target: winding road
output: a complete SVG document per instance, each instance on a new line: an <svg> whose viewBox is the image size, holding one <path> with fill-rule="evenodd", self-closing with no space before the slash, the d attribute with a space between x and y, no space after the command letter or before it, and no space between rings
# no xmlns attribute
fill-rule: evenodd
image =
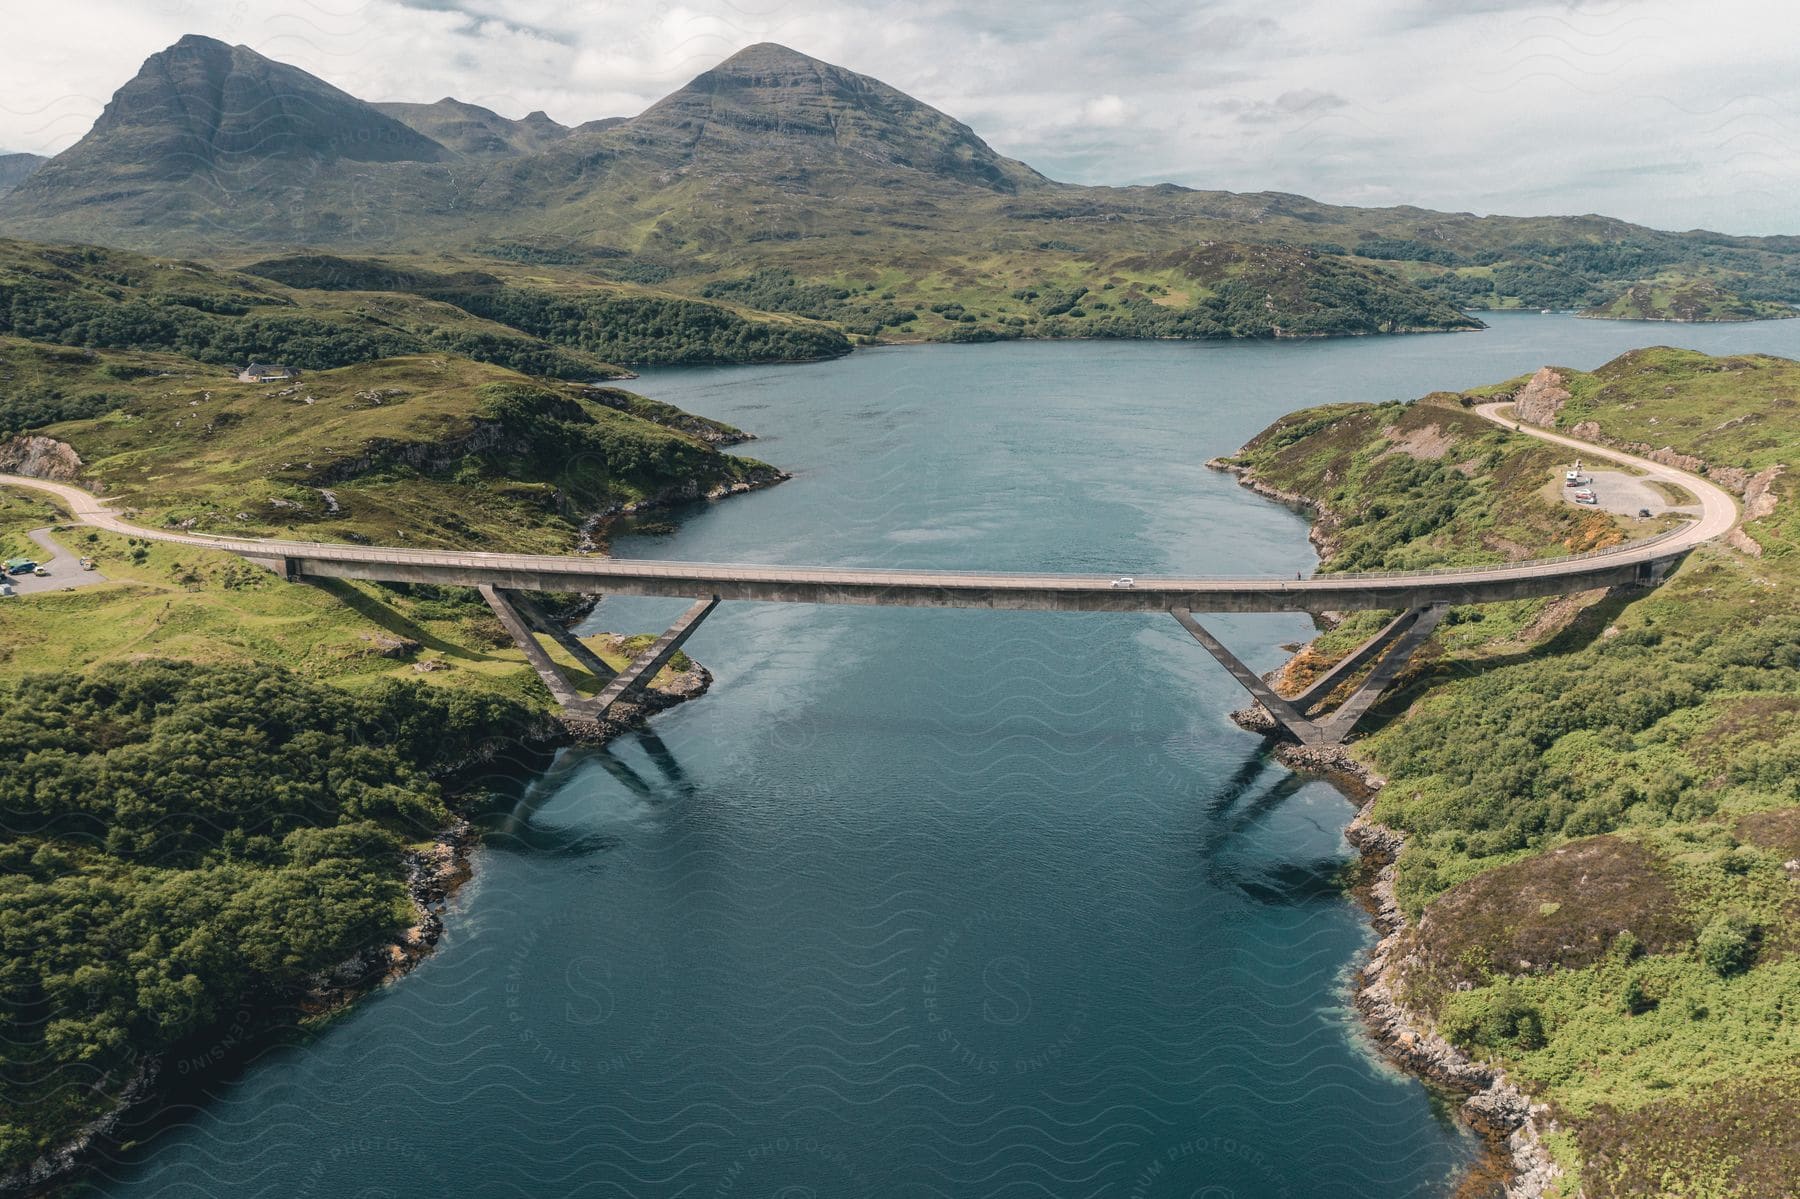
<svg viewBox="0 0 1800 1199"><path fill-rule="evenodd" d="M1726 534L1738 521L1738 505L1727 492L1693 473L1533 427L1516 431L1577 451L1586 458L1610 460L1683 487L1699 499L1701 517L1651 538L1584 555L1430 571L1320 575L1309 578L1141 577L1121 587L1110 576L841 568L469 552L216 536L140 527L109 511L104 500L68 483L0 474L0 484L45 491L66 503L76 521L116 533L225 551L263 563L291 577L327 577L482 586L531 591L566 590L729 600L1029 610L1251 612L1392 609L1439 603L1477 603L1571 592L1659 578L1664 568L1695 546ZM1488 404L1475 413L1508 429L1515 427L1507 404Z"/></svg>

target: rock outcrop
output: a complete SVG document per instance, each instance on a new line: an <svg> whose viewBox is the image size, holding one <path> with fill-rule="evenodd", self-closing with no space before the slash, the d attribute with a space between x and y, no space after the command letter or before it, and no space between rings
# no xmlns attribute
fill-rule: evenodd
<svg viewBox="0 0 1800 1199"><path fill-rule="evenodd" d="M1538 370L1514 398L1514 413L1518 420L1544 427L1553 426L1558 414L1571 397L1566 385L1567 379L1554 368L1546 366Z"/></svg>
<svg viewBox="0 0 1800 1199"><path fill-rule="evenodd" d="M55 439L39 435L18 435L0 444L0 472L58 481L73 481L79 476L83 463L73 447Z"/></svg>

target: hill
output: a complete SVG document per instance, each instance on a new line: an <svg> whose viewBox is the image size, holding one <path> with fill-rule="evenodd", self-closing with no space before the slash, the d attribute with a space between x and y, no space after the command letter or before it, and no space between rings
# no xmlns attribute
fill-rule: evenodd
<svg viewBox="0 0 1800 1199"><path fill-rule="evenodd" d="M1146 269L1221 244L1306 251L1287 266L1331 292L1354 275L1368 281L1376 310L1353 303L1340 321L1329 304L1279 310L1291 288L1276 287L1267 328L1333 333L1473 327L1453 309L1593 305L1657 275L1677 270L1758 302L1800 301L1800 242L1658 231L1603 217L1480 217L1412 208L1354 209L1278 193L1240 194L1173 187L1087 187L1058 183L996 152L965 124L879 81L770 43L748 47L637 115L563 127L537 113L515 120L463 102L371 105L246 49L189 37L146 63L87 137L0 201L0 229L36 238L74 238L173 253L266 257L271 243L397 256L471 255L559 271L558 282L652 286L671 296L726 298L819 315L847 331L884 340L1055 335L1089 330L1050 323L1013 293L1136 288L1164 309L1207 297L1215 278L1181 279ZM1245 325L1200 312L1172 320L1154 313L1093 323L1101 336L1228 336ZM277 81L304 99L252 147L242 144ZM372 148L354 152L323 133L339 126Z"/></svg>
<svg viewBox="0 0 1800 1199"><path fill-rule="evenodd" d="M181 356L74 349L0 338L0 375L7 383L0 428L20 435L0 444L0 469L14 469L26 455L55 464L47 473L76 478L163 523L253 535L569 551L593 525L628 505L695 499L776 481L780 473L762 463L721 453L718 446L745 438L739 431L614 389L561 385L448 355L410 355L306 374L293 384L249 384ZM42 444L43 437L72 446L75 462Z"/></svg>
<svg viewBox="0 0 1800 1199"><path fill-rule="evenodd" d="M1744 496L1746 524L1725 543L1700 547L1661 587L1452 609L1429 652L1376 713L1384 718L1351 752L1384 782L1358 829L1371 819L1403 834L1394 893L1409 922L1383 950L1377 988L1363 993L1402 1055L1432 1067L1431 1032L1494 1066L1547 1110L1545 1143L1566 1176L1555 1193L1614 1199L1651 1194L1785 1194L1800 1145L1800 1022L1790 999L1800 985L1800 793L1794 768L1800 749L1800 561L1795 554L1800 505L1785 468L1800 456L1800 363L1759 355L1723 357L1657 347L1629 353L1592 372L1548 368L1563 400L1519 414L1589 440L1676 459ZM1587 548L1611 520L1556 501L1562 455L1465 412L1464 404L1521 395L1529 378L1407 405L1340 405L1290 415L1240 454L1258 480L1322 504L1329 567L1406 566ZM1301 687L1385 619L1368 613L1319 638L1285 669L1283 687Z"/></svg>
<svg viewBox="0 0 1800 1199"><path fill-rule="evenodd" d="M1771 319L1786 319L1800 316L1800 311L1790 304L1748 300L1711 283L1680 278L1635 284L1609 302L1586 309L1578 315L1599 319L1687 322L1729 322Z"/></svg>
<svg viewBox="0 0 1800 1199"><path fill-rule="evenodd" d="M877 293L875 279L839 275L830 283L811 283L780 269L717 279L700 287L701 296L751 312L787 313L810 322L831 322L852 334L889 341L978 340L1019 337L1284 337L1471 329L1482 325L1446 303L1365 265L1285 247L1213 244L1186 254L1122 260L1103 271L1064 270L1050 280L1031 270L996 269L975 283L959 275L932 276L909 285L922 302L906 303L893 291ZM607 313L622 315L649 301L570 282L556 285L537 273L529 283L502 278L483 270L431 270L411 260L362 259L312 253L248 263L243 271L298 287L393 290L443 301L536 334L613 357L629 357L609 342ZM823 357L832 347L810 342L821 330L803 325L788 330L797 357ZM657 361L652 343L641 342L632 361Z"/></svg>
<svg viewBox="0 0 1800 1199"><path fill-rule="evenodd" d="M282 208L308 205L311 185L320 173L347 166L371 171L384 165L437 163L451 156L441 145L307 72L209 38L190 35L151 57L113 97L87 135L43 167L7 198L26 212L53 211L73 197L102 197L98 208L82 204L69 213L68 228L84 231L113 226L217 226L217 232L278 229L287 225ZM355 233L358 222L346 216L341 225L325 221L341 233Z"/></svg>
<svg viewBox="0 0 1800 1199"><path fill-rule="evenodd" d="M220 365L261 359L313 370L428 350L449 351L542 377L592 381L630 373L608 362L733 362L782 361L833 356L849 349L841 334L791 318L746 314L726 306L639 292L624 285L582 288L577 296L560 298L539 288L507 288L497 276L474 271L447 276L373 269L346 259L321 267L269 278L90 246L46 246L0 239L0 333L57 343L109 348L171 351ZM428 277L446 284L435 290L408 284L407 280Z"/></svg>

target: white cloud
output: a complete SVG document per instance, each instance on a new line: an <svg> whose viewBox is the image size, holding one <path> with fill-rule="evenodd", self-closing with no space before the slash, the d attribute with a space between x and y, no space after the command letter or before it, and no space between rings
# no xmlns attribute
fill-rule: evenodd
<svg viewBox="0 0 1800 1199"><path fill-rule="evenodd" d="M1110 93L1089 100L1082 105L1080 112L1080 124L1097 128L1118 126L1125 123L1131 112L1130 105L1118 95Z"/></svg>
<svg viewBox="0 0 1800 1199"><path fill-rule="evenodd" d="M1291 191L1349 203L1406 203L1473 212L1603 212L1666 227L1800 233L1800 74L1793 61L1793 17L1774 0L1461 0L1294 0L1276 9L1255 0L1043 0L1032 6L973 5L963 0L915 0L903 10L866 0L346 0L79 0L62 5L13 5L0 58L0 148L52 152L72 144L143 58L190 31L248 44L371 100L464 98L514 117L539 108L568 123L635 112L743 45L770 39L880 78L968 122L999 149L1077 183L1171 180L1198 187Z"/></svg>

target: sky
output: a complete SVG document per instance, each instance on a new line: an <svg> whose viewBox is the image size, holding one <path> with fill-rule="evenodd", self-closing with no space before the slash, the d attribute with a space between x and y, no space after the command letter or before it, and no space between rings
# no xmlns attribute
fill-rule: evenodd
<svg viewBox="0 0 1800 1199"><path fill-rule="evenodd" d="M1664 228L1800 235L1800 10L1783 0L1576 0L1038 0L1034 3L917 0L330 0L5 0L7 36L0 45L0 150L54 153L75 142L144 58L190 31L241 44L309 71L366 100L435 100L450 94L516 118L539 108L565 123L633 114L744 45L769 40L876 77L966 122L997 149L1065 182L1179 183L1190 187L1295 192L1331 202L1524 215L1598 212Z"/></svg>

